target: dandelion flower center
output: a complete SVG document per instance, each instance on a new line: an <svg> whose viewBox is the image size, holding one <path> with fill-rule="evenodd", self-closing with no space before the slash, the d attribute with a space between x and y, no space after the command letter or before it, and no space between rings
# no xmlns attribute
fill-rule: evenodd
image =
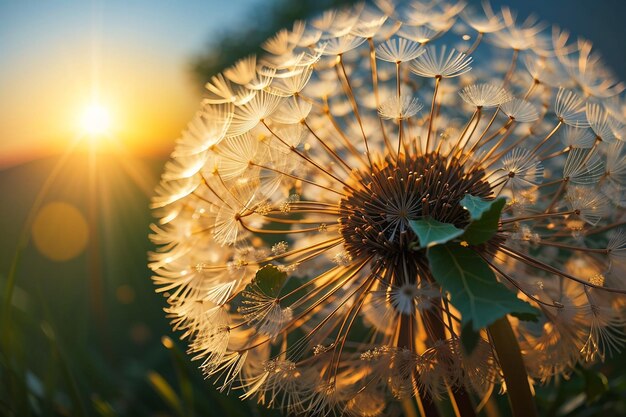
<svg viewBox="0 0 626 417"><path fill-rule="evenodd" d="M452 224L459 228L466 226L468 221L468 214L460 202L466 194L482 197L490 197L491 189L485 178L484 170L478 168L467 171L460 162L460 158L448 157L437 152L433 152L423 155L416 153L406 156L402 153L398 160L388 157L381 163L375 165L370 171L358 172L354 175L354 187L340 203L340 231L345 241L345 247L353 258L375 255L381 260L393 264L399 262L399 258L412 258L424 262L424 251L414 251L416 236L409 226L409 221L429 217L441 222Z"/></svg>

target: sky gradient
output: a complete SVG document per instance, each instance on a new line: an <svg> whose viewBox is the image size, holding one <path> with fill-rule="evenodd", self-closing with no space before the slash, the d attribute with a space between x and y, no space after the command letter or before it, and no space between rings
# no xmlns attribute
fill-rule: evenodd
<svg viewBox="0 0 626 417"><path fill-rule="evenodd" d="M60 153L80 135L79 118L89 104L95 100L110 110L112 121L112 135L130 152L138 156L167 154L181 131L197 109L201 94L200 86L192 79L190 64L191 58L205 50L210 39L217 34L235 31L243 25L262 24L255 12L272 0L195 0L182 2L173 0L116 0L68 1L0 0L0 135L0 169L33 159ZM626 0L604 0L596 6L588 0L512 1L492 0L494 9L507 4L523 17L533 12L549 23L557 24L591 40L620 78L626 80L626 62L623 51L626 38L623 17L626 12ZM469 0L469 3L479 4L480 0Z"/></svg>
<svg viewBox="0 0 626 417"><path fill-rule="evenodd" d="M235 2L212 0L185 2L184 7L178 1L0 1L0 53L2 64L0 81L0 169L24 161L61 152L78 134L78 120L85 107L93 100L100 101L111 112L112 130L125 147L138 154L166 152L197 108L201 93L198 85L194 84L188 67L191 56L201 52L212 35L241 24L250 18L249 5L259 4L262 0L239 0Z"/></svg>

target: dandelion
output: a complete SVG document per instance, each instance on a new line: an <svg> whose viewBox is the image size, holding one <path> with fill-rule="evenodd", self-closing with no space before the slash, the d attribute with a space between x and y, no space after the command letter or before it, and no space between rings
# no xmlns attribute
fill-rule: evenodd
<svg viewBox="0 0 626 417"><path fill-rule="evenodd" d="M625 339L626 153L622 142L626 113L620 84L606 77L608 71L586 42L569 44L564 31L546 37L543 25L531 19L519 25L510 10L463 11L463 2L449 4L442 0L399 7L389 0L378 0L374 6L327 12L309 24L299 23L263 43L268 55L245 58L210 81L203 107L177 143L152 203L158 220L150 237L159 247L149 256L156 286L168 298L167 314L207 376L213 376L221 390L241 389L242 397L298 415L382 416L397 410L399 400L415 397L424 416L437 416L437 404L449 392L461 417L476 415L472 405L486 401L492 392L508 392L516 416L536 416L529 379L541 383L570 372L577 364L600 360L621 349ZM473 35L477 37L469 49L457 47Z"/></svg>

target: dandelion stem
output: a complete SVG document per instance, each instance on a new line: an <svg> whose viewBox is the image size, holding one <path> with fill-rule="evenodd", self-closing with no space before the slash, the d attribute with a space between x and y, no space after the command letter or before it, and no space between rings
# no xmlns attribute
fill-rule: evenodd
<svg viewBox="0 0 626 417"><path fill-rule="evenodd" d="M539 80L535 78L532 83L531 85L523 97L524 101L525 100L531 95L534 90L540 83L540 81Z"/></svg>
<svg viewBox="0 0 626 417"><path fill-rule="evenodd" d="M508 397L513 417L537 417L537 412L533 396L529 385L527 372L515 334L507 318L503 316L488 327L488 333L495 350L506 384Z"/></svg>
<svg viewBox="0 0 626 417"><path fill-rule="evenodd" d="M397 61L396 64L396 93L399 107L401 106L400 102L401 98L401 81L400 74L401 62ZM398 142L396 154L399 159L400 154L403 143L403 120L401 116L397 121L398 123Z"/></svg>
<svg viewBox="0 0 626 417"><path fill-rule="evenodd" d="M369 58L370 56L370 64L372 79L372 85L375 98L376 106L379 107L380 105L380 100L378 84L377 66L376 59L376 54L375 45L373 39L371 36L368 40L370 51Z"/></svg>
<svg viewBox="0 0 626 417"><path fill-rule="evenodd" d="M531 153L535 153L553 136L559 129L562 126L563 122L559 121L557 125L553 129L547 136L532 149Z"/></svg>
<svg viewBox="0 0 626 417"><path fill-rule="evenodd" d="M519 51L518 49L514 49L513 55L511 61L510 66L505 76L503 84L505 86L509 83L514 71L516 67L518 55L519 55Z"/></svg>
<svg viewBox="0 0 626 417"><path fill-rule="evenodd" d="M324 112L331 123L335 129L342 139L346 148L365 165L366 161L363 159L362 155L354 146L330 111L327 98L325 98L325 103Z"/></svg>
<svg viewBox="0 0 626 417"><path fill-rule="evenodd" d="M301 92L299 92L294 94L294 97L296 97L300 98L309 103L315 106L321 110L325 109L325 105L310 97L309 97Z"/></svg>
<svg viewBox="0 0 626 417"><path fill-rule="evenodd" d="M562 182L567 181L566 179L562 178L556 180L539 184L534 187L535 188L537 189L545 187L552 186L557 184L561 184Z"/></svg>
<svg viewBox="0 0 626 417"><path fill-rule="evenodd" d="M559 243L542 240L538 243L545 246L550 246L562 249L573 251L580 251L584 252L593 253L607 254L611 251L606 248L589 248L563 244Z"/></svg>
<svg viewBox="0 0 626 417"><path fill-rule="evenodd" d="M515 120L510 118L506 125L506 129L502 136L498 141L490 150L487 154L482 160L482 162L486 162L491 157L491 162L484 166L485 169L491 167L495 163L501 159L503 155L504 155L516 146L510 145L505 149L501 151L500 148L511 134L515 130L511 127L515 124ZM495 156L493 155L496 150L500 151Z"/></svg>
<svg viewBox="0 0 626 417"><path fill-rule="evenodd" d="M547 213L551 211L557 203L561 194L562 194L566 187L569 181L569 178L564 178L559 187L556 191L550 203L546 208L545 213Z"/></svg>
<svg viewBox="0 0 626 417"><path fill-rule="evenodd" d="M338 66L335 66L337 73L337 75L341 82L342 86L344 86L345 93L347 97L350 102L355 116L359 125L362 135L364 143L366 150L366 155L371 169L373 165L372 161L368 142L358 108L358 105L354 96L352 88L343 61L342 55L338 55L337 60ZM343 80L340 75L343 74ZM342 68L340 73L339 68Z"/></svg>
<svg viewBox="0 0 626 417"><path fill-rule="evenodd" d="M430 148L430 140L433 123L434 113L436 103L436 99L439 87L441 80L442 76L436 76L435 80L435 84L433 96L431 106L428 128L426 144L425 148L425 152L428 153Z"/></svg>
<svg viewBox="0 0 626 417"><path fill-rule="evenodd" d="M208 188L210 192L216 196L220 202L224 204L228 208L233 211L236 211L232 206L228 204L222 196L213 189L206 178L202 172L200 172L201 179L203 184ZM205 197L198 194L196 190L191 194L195 197L210 204L214 204L214 202L210 200Z"/></svg>
<svg viewBox="0 0 626 417"><path fill-rule="evenodd" d="M487 138L483 143L482 140L486 135L493 124L497 116L500 112L500 107L498 107L494 113L491 120L485 128L479 139L479 146L483 146L490 142L501 134L505 132L512 122L512 119L509 118L504 124L493 133L489 136Z"/></svg>
<svg viewBox="0 0 626 417"><path fill-rule="evenodd" d="M299 201L295 201L290 205L293 207L309 207L307 208L321 206L330 208L335 209L338 207L338 203L331 203L318 201L306 200L297 200Z"/></svg>
<svg viewBox="0 0 626 417"><path fill-rule="evenodd" d="M302 219L290 219L277 217L263 216L263 220L276 223L285 224L293 224L297 225L304 224L316 224L320 225L326 223L317 219L308 220ZM334 215L338 215L340 213L331 213ZM243 215L242 215L242 217L248 217Z"/></svg>
<svg viewBox="0 0 626 417"><path fill-rule="evenodd" d="M267 128L269 132L294 153L300 157L314 166L322 172L344 185L346 187L352 189L349 185L342 180L325 169L313 160L298 150L293 146L290 145L286 142L271 129L263 119L261 123Z"/></svg>
<svg viewBox="0 0 626 417"><path fill-rule="evenodd" d="M402 409L405 417L418 417L418 415L411 397L408 398L404 398L401 402Z"/></svg>
<svg viewBox="0 0 626 417"><path fill-rule="evenodd" d="M551 159L555 157L557 157L571 150L570 146L566 147L561 150L553 152L553 153L543 157L540 160L543 162L549 159Z"/></svg>
<svg viewBox="0 0 626 417"><path fill-rule="evenodd" d="M399 100L401 96L401 78L400 74L401 66L401 61L397 61L396 64L396 91L397 99Z"/></svg>
<svg viewBox="0 0 626 417"><path fill-rule="evenodd" d="M470 141L480 121L482 113L482 108L478 107L473 113L470 119L459 136L457 141L453 149L460 145L470 126L477 116L479 116L471 132L467 137L464 144L459 149L456 153L456 155L462 155L465 148ZM470 155L478 144L482 136L474 144L465 157L469 157ZM489 124L486 129L489 129L489 127L495 118L495 113L494 116ZM452 152L448 152L448 156L452 155Z"/></svg>
<svg viewBox="0 0 626 417"><path fill-rule="evenodd" d="M339 268L343 267L338 265L322 274L321 274L307 281L301 285L294 289L288 293L280 296L279 299L281 301L285 300L313 284L317 282L317 280L323 277L331 272L335 272L336 273Z"/></svg>
<svg viewBox="0 0 626 417"><path fill-rule="evenodd" d="M472 404L471 399L467 391L463 387L458 385L454 387L447 385L447 389L450 401L452 407L456 417L473 417L477 415Z"/></svg>
<svg viewBox="0 0 626 417"><path fill-rule="evenodd" d="M626 225L626 220L622 220L602 227L591 229L583 232L585 236L593 235L594 234L601 233L611 229L625 225Z"/></svg>
<svg viewBox="0 0 626 417"><path fill-rule="evenodd" d="M512 258L525 263L536 268L555 274L561 277L570 279L585 286L614 293L626 294L626 290L612 288L596 285L580 278L578 278L534 258L509 247L505 245L501 245L498 249Z"/></svg>
<svg viewBox="0 0 626 417"><path fill-rule="evenodd" d="M352 169L343 159L339 155L338 153L327 144L328 140L325 140L319 137L316 133L306 121L307 120L303 120L302 122L315 138L321 143L324 148L344 169L349 175Z"/></svg>
<svg viewBox="0 0 626 417"><path fill-rule="evenodd" d="M256 166L262 169L266 169L296 180L318 187L339 195L344 196L344 193L323 185L317 183L308 179L296 176L274 168L258 164L251 162L250 165L252 166Z"/></svg>
<svg viewBox="0 0 626 417"><path fill-rule="evenodd" d="M346 314L335 339L334 346L333 358L330 363L329 367L333 369L333 361L334 363L334 370L330 375L336 378L339 371L339 367L341 360L341 354L342 352L349 333L358 315L362 308L366 298L372 286L376 281L373 275L370 275L360 287L362 290L357 299L352 305ZM351 298L357 293L355 292L350 298Z"/></svg>
<svg viewBox="0 0 626 417"><path fill-rule="evenodd" d="M564 212L554 212L544 213L526 216L510 218L502 220L501 224L506 224L520 221L531 220L553 217L570 215L575 213L575 211L568 211Z"/></svg>
<svg viewBox="0 0 626 417"><path fill-rule="evenodd" d="M473 155L475 150L489 142L494 136L493 136L486 141L488 142L482 143L483 139L493 124L500 111L500 107L498 107L489 121L487 125L476 142L474 143L465 156L462 162L465 163L469 157ZM469 137L468 140L469 143Z"/></svg>
<svg viewBox="0 0 626 417"><path fill-rule="evenodd" d="M545 302L537 298L522 288L522 286L514 279L500 268L486 256L480 252L476 251L477 254L494 270L508 281L531 300L541 305L548 307L558 308L559 306L555 304ZM497 254L493 256L497 256Z"/></svg>
<svg viewBox="0 0 626 417"><path fill-rule="evenodd" d="M468 50L464 53L467 55L469 55L474 52L474 51L479 45L484 35L484 33L482 32L478 32L478 34L475 40Z"/></svg>
<svg viewBox="0 0 626 417"><path fill-rule="evenodd" d="M372 79L372 86L374 94L376 106L378 109L380 106L380 96L378 82L376 55L375 45L372 38L368 38L368 42L370 50L370 64ZM383 139L387 148L391 151L393 149L388 137L386 131L383 120L379 117L379 122Z"/></svg>
<svg viewBox="0 0 626 417"><path fill-rule="evenodd" d="M243 221L241 216L237 219L243 228L253 233L268 234L285 234L308 233L313 232L320 231L319 227L312 228L296 229L297 230L289 229L279 230L265 229L261 229L246 225ZM341 225L336 224L332 224L327 226L328 229L332 228L336 228Z"/></svg>
<svg viewBox="0 0 626 417"><path fill-rule="evenodd" d="M289 213L310 214L331 215L335 216L341 214L335 207L327 208L331 206L296 206L295 203L290 203L290 209ZM273 209L268 212L268 214L284 214L285 212L279 209ZM244 217L242 214L242 218L247 216L250 214L246 214ZM256 210L254 213L258 213Z"/></svg>

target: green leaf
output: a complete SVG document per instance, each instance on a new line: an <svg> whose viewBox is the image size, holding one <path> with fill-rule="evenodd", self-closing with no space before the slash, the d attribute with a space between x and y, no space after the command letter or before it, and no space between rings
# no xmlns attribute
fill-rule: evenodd
<svg viewBox="0 0 626 417"><path fill-rule="evenodd" d="M480 340L480 332L473 329L471 321L462 326L460 338L461 344L466 354L471 355L477 346Z"/></svg>
<svg viewBox="0 0 626 417"><path fill-rule="evenodd" d="M458 245L448 244L431 247L428 251L427 255L433 276L442 288L450 294L452 304L461 312L463 325L471 322L472 329L477 330L485 327L507 314L516 313L538 314L537 310L527 303L517 298L515 294L497 281L493 272L484 260L472 250Z"/></svg>
<svg viewBox="0 0 626 417"><path fill-rule="evenodd" d="M488 211L492 205L495 200L486 200L482 198L474 196L470 194L466 194L460 202L464 209L468 211L470 215L470 220L477 220L481 218L484 212Z"/></svg>
<svg viewBox="0 0 626 417"><path fill-rule="evenodd" d="M470 244L475 245L481 244L486 242L497 232L502 210L506 202L505 198L498 198L498 199L488 202L489 206L486 210L484 210L479 218L471 222L466 228L464 233L461 238Z"/></svg>
<svg viewBox="0 0 626 417"><path fill-rule="evenodd" d="M445 243L463 234L464 230L457 228L453 224L443 223L429 217L418 220L411 220L409 223L412 229L418 237L421 248L427 248L436 245Z"/></svg>
<svg viewBox="0 0 626 417"><path fill-rule="evenodd" d="M252 283L258 287L262 292L271 297L278 297L279 293L287 279L287 274L273 265L265 265L257 271Z"/></svg>
<svg viewBox="0 0 626 417"><path fill-rule="evenodd" d="M530 322L538 322L538 315L536 312L532 313L522 313L512 312L511 315L515 317L521 321Z"/></svg>

